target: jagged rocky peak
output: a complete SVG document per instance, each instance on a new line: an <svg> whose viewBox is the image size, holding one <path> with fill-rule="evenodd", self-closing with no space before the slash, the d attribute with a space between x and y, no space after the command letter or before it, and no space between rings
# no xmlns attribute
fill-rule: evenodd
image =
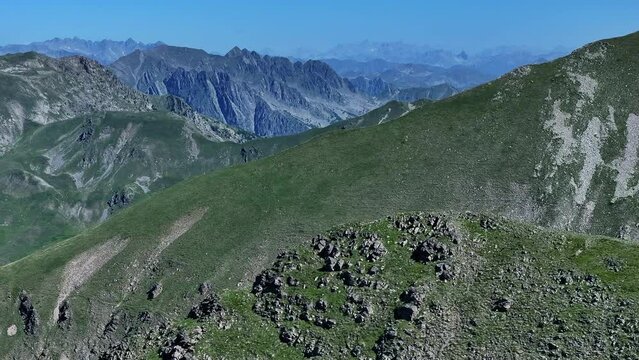
<svg viewBox="0 0 639 360"><path fill-rule="evenodd" d="M225 56L230 58L235 57L237 57L248 56L261 58L260 54L254 51L251 51L245 48L242 49L237 46L234 46Z"/></svg>
<svg viewBox="0 0 639 360"><path fill-rule="evenodd" d="M298 62L294 63L283 57L262 56L254 51L234 47L224 56L208 54L201 50L168 46L159 46L121 59L110 66L115 74L128 84L143 92L151 94L171 94L182 98L198 112L222 120L228 124L257 134L271 136L291 134L314 127L325 126L335 121L360 115L379 105L377 101L357 92L350 82L340 77L330 66L318 61Z"/></svg>

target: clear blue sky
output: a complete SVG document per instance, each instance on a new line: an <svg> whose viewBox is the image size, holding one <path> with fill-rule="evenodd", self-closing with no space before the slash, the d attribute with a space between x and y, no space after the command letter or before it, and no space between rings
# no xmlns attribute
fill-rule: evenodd
<svg viewBox="0 0 639 360"><path fill-rule="evenodd" d="M257 50L269 48L284 55L297 48L323 50L340 43L358 42L366 39L374 41L403 41L408 43L425 44L457 50L464 49L472 51L503 45L518 45L547 50L559 46L572 48L594 40L639 31L639 0L552 0L502 0L482 1L442 0L436 1L388 0L301 0L167 1L161 0L95 1L91 0L17 1L0 0L0 44L33 42L56 37L78 37L95 40L106 38L121 40L131 37L144 42L163 41L170 44L202 48L209 51L224 52L236 45Z"/></svg>

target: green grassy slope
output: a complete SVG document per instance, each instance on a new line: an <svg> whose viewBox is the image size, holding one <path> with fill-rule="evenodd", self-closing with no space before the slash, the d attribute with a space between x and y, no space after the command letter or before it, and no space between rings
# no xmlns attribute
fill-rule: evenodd
<svg viewBox="0 0 639 360"><path fill-rule="evenodd" d="M440 102L427 104L395 121L367 128L335 131L268 158L189 179L141 201L96 228L0 269L0 289L11 296L0 300L1 326L20 322L14 306L20 289L28 290L40 311L48 317L54 307L63 268L74 256L114 237L129 239L125 248L70 297L79 319L69 339L83 338L84 331L102 328L116 307L130 312L149 311L173 316L184 312L185 302L205 279L222 288L245 284L284 246L336 224L378 218L397 211L419 209L481 210L565 228L577 228L613 235L636 216L637 200L632 196L610 201L619 182L610 164L625 152L626 119L639 110L638 78L627 75L639 73L639 34L626 37L597 43L557 61L520 70L488 84ZM150 273L139 270L176 220L199 209L207 209L200 221L161 253ZM602 160L596 159L591 181L587 181L593 158L592 139L584 133L594 117L605 120L612 106L616 112L606 142L597 148ZM145 291L158 279L167 284L159 301L148 302ZM59 342L61 334L55 330L37 339L38 344ZM0 347L20 346L23 337L1 338ZM132 274L145 274L133 291L127 285ZM559 109L570 114L557 120L557 111L551 111L557 99L563 99ZM595 92L590 98L591 82L574 74L596 78ZM586 201L575 196L586 182Z"/></svg>
<svg viewBox="0 0 639 360"><path fill-rule="evenodd" d="M325 132L345 127L363 127L394 119L408 111L408 104L393 102L364 116L322 129L318 129L292 136L254 140L242 143L209 141L203 137L182 118L167 112L130 113L120 112L95 113L44 126L32 125L10 151L0 159L0 183L3 189L0 196L0 264L15 260L45 245L76 234L130 203L136 201L150 193L174 184L179 181L204 172L265 157L304 142ZM119 197L115 204L107 204L115 196ZM122 202L122 195L127 203Z"/></svg>

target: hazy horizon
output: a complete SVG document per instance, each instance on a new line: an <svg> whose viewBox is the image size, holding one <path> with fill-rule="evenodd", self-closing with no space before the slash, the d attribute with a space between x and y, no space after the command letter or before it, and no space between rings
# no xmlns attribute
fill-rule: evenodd
<svg viewBox="0 0 639 360"><path fill-rule="evenodd" d="M96 41L107 39L122 41L130 38L146 43L162 42L172 45L198 48L214 53L222 54L235 46L267 53L295 56L302 52L322 53L342 44L359 44L365 41L376 43L402 43L419 47L476 53L500 47L516 47L538 52L573 49L594 40L624 35L639 30L634 14L639 10L639 3L625 0L607 3L592 1L527 1L514 4L497 2L490 6L464 0L449 2L445 4L419 1L404 1L400 6L390 1L351 1L344 3L301 3L286 1L261 2L252 0L240 1L232 3L195 1L186 5L163 1L130 3L118 0L104 4L65 0L54 3L39 1L16 4L0 4L0 10L5 16L5 20L0 26L0 44L24 44L58 38L78 38Z"/></svg>

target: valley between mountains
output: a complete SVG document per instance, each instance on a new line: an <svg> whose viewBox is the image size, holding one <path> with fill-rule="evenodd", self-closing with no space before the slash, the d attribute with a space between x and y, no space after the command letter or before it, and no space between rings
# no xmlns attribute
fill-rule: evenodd
<svg viewBox="0 0 639 360"><path fill-rule="evenodd" d="M522 66L494 80L460 92L451 84L412 93L432 95L430 99L398 98L401 87L361 82L340 76L327 63L264 56L237 48L223 56L163 45L135 50L107 66L83 57L52 58L34 53L0 56L0 185L0 262L0 345L4 358L82 359L333 358L389 359L528 358L635 358L639 340L637 305L639 150L639 32L626 36L594 42L552 62Z"/></svg>

